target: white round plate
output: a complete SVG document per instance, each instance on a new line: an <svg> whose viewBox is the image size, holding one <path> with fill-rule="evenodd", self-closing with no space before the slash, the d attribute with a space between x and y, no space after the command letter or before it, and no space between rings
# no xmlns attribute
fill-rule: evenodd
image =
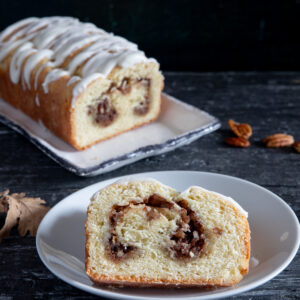
<svg viewBox="0 0 300 300"><path fill-rule="evenodd" d="M233 198L249 213L249 221L251 232L251 250L250 271L239 284L230 288L220 288L212 290L203 290L195 288L189 289L146 289L97 287L93 284L86 275L84 270L85 250L84 224L86 216L86 210L92 195L101 188L120 178L116 178L94 184L72 194L61 201L50 210L40 224L36 238L37 251L41 259L48 269L61 279L70 284L85 291L108 298L118 299L215 299L235 295L257 287L271 279L286 268L296 254L299 246L300 239L299 222L291 208L278 196L264 188L250 182L234 177L218 174L201 172L181 171L164 171L138 174L127 177L152 177L180 191L192 185L198 185L210 190L218 192Z"/></svg>

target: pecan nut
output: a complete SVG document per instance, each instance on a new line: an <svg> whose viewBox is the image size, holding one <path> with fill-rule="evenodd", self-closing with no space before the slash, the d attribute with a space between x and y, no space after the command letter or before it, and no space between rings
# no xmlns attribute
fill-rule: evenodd
<svg viewBox="0 0 300 300"><path fill-rule="evenodd" d="M296 142L292 145L293 147L293 148L296 152L300 153L300 142Z"/></svg>
<svg viewBox="0 0 300 300"><path fill-rule="evenodd" d="M252 129L250 125L246 123L241 123L243 124L238 123L231 119L228 120L228 125L231 130L233 131L236 136L241 137L245 139L249 139L252 134Z"/></svg>
<svg viewBox="0 0 300 300"><path fill-rule="evenodd" d="M250 146L250 142L246 139L242 137L230 137L225 140L226 145L227 144L231 146L238 147L240 147L245 148Z"/></svg>
<svg viewBox="0 0 300 300"><path fill-rule="evenodd" d="M294 142L294 140L293 136L285 134L279 133L268 136L263 141L266 147L271 148L275 148L291 146Z"/></svg>

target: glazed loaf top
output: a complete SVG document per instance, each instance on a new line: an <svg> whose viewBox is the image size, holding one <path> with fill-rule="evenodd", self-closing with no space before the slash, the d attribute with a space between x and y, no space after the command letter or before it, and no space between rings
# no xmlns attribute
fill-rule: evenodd
<svg viewBox="0 0 300 300"><path fill-rule="evenodd" d="M51 17L39 18L33 17L22 20L6 28L0 35L0 64L12 53L9 68L9 73L11 81L16 84L21 83L24 89L32 89L37 90L38 80L39 76L44 68L51 67L51 70L44 79L42 84L44 92L48 94L48 84L63 76L71 76L68 85L77 82L73 89L72 107L76 98L87 86L90 83L99 77L106 77L116 65L125 68L141 62L157 62L151 58L147 58L143 52L139 50L136 44L132 43L121 37L108 33L101 29L90 23L83 23L76 19L71 17ZM30 86L32 71L39 67L35 73L34 84Z"/></svg>

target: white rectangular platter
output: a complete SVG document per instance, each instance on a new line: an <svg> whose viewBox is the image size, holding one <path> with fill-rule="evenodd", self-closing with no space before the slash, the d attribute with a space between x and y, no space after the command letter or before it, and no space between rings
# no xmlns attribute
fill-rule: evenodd
<svg viewBox="0 0 300 300"><path fill-rule="evenodd" d="M220 123L217 118L193 106L187 104L167 94L162 94L162 108L160 116L155 122L131 131L122 134L113 138L97 144L86 150L78 151L66 143L44 127L41 121L36 122L19 110L16 109L0 98L0 122L19 132L27 138L36 146L47 155L63 167L72 172L80 176L93 176L113 170L147 157L167 152L184 145L188 144L206 134L212 132L220 127Z"/></svg>

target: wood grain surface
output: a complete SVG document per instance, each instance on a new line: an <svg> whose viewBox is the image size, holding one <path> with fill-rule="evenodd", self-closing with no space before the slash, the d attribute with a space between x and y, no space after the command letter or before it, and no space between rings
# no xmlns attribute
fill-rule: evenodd
<svg viewBox="0 0 300 300"><path fill-rule="evenodd" d="M282 197L293 209L299 218L300 210L300 155L289 148L267 149L261 143L262 138L277 132L286 132L294 136L300 142L300 73L287 72L273 73L166 73L165 91L218 117L223 125L221 129L190 144L167 154L145 159L106 174L90 178L80 178L63 169L52 161L16 132L0 124L0 191L8 188L13 192L25 192L31 196L38 196L46 200L51 207L69 194L90 184L117 176L149 171L172 170L193 170L215 172L239 177L261 185ZM35 246L35 238L27 236L23 238L19 237L15 229L0 245L0 299L89 299L96 298L65 283L57 278L47 270L38 257ZM300 299L300 257L299 252L291 264L279 275L269 282L253 290L229 299ZM254 129L250 148L244 149L233 148L224 144L224 139L230 134L226 124L229 118L242 122L250 123ZM4 215L0 214L0 226L4 221Z"/></svg>

